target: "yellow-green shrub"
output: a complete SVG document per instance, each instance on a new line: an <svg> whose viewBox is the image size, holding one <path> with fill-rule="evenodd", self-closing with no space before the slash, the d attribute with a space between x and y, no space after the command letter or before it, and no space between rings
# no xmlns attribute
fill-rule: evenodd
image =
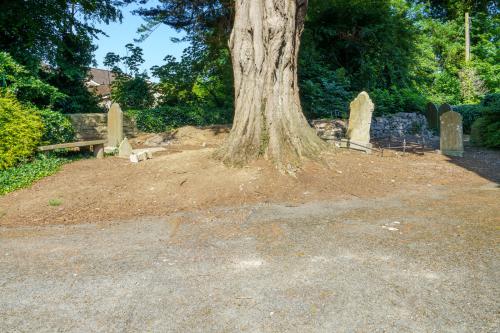
<svg viewBox="0 0 500 333"><path fill-rule="evenodd" d="M35 109L22 105L13 95L0 95L0 171L12 166L19 162L32 156L37 146L40 142L43 132L43 125L41 120Z"/></svg>

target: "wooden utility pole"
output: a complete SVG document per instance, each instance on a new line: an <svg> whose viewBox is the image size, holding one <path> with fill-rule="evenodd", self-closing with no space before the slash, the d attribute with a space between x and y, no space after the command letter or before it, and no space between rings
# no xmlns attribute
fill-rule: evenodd
<svg viewBox="0 0 500 333"><path fill-rule="evenodd" d="M465 14L465 60L467 64L470 60L470 23L469 14L467 11Z"/></svg>

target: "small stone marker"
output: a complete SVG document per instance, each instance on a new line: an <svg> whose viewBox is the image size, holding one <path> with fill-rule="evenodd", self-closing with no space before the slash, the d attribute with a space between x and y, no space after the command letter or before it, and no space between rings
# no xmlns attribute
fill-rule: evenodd
<svg viewBox="0 0 500 333"><path fill-rule="evenodd" d="M437 131L439 128L439 111L435 104L431 102L430 101L427 105L426 112L426 116L428 124L430 128Z"/></svg>
<svg viewBox="0 0 500 333"><path fill-rule="evenodd" d="M367 92L362 91L350 105L350 115L348 129L346 135L348 139L341 142L341 147L345 147L364 151L368 153L371 151L370 136L370 130L373 112L374 110L374 105Z"/></svg>
<svg viewBox="0 0 500 333"><path fill-rule="evenodd" d="M148 153L144 151L145 152L132 153L129 158L132 163L136 163L147 160L148 158L152 158L152 154L150 155L148 155Z"/></svg>
<svg viewBox="0 0 500 333"><path fill-rule="evenodd" d="M440 146L441 154L450 156L454 156L463 157L464 148L463 147L463 125L462 116L458 113L453 111L449 111L440 116L440 122L441 131L440 136Z"/></svg>
<svg viewBox="0 0 500 333"><path fill-rule="evenodd" d="M108 146L117 147L122 141L124 137L123 130L123 113L118 103L113 103L108 113L107 125L108 139Z"/></svg>
<svg viewBox="0 0 500 333"><path fill-rule="evenodd" d="M125 138L120 144L118 150L118 157L125 158L129 158L132 153L133 153L133 149L129 142L127 138Z"/></svg>
<svg viewBox="0 0 500 333"><path fill-rule="evenodd" d="M98 158L96 159L100 159L104 158L104 144L93 145L93 151L94 157Z"/></svg>

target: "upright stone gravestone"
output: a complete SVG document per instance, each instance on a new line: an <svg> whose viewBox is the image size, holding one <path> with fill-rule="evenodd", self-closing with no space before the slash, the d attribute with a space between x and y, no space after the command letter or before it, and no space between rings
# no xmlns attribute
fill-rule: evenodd
<svg viewBox="0 0 500 333"><path fill-rule="evenodd" d="M440 116L447 112L452 111L453 111L453 110L452 106L446 103L442 104L439 108L439 116Z"/></svg>
<svg viewBox="0 0 500 333"><path fill-rule="evenodd" d="M437 131L439 135L441 129L440 128L440 117L445 113L451 111L453 111L453 109L451 105L447 103L443 103L439 108L438 113L438 126Z"/></svg>
<svg viewBox="0 0 500 333"><path fill-rule="evenodd" d="M371 151L370 136L370 128L374 109L374 105L367 93L363 91L357 97L350 105L350 115L348 129L346 135L348 139L341 142L341 147L351 148L353 149L365 151L369 153Z"/></svg>
<svg viewBox="0 0 500 333"><path fill-rule="evenodd" d="M464 148L463 147L463 125L462 116L458 113L453 111L449 111L440 116L440 126L441 130L440 137L440 146L441 154L451 156L456 156L463 157Z"/></svg>
<svg viewBox="0 0 500 333"><path fill-rule="evenodd" d="M439 111L435 104L431 102L430 101L427 105L426 114L427 121L430 128L437 131L439 128Z"/></svg>
<svg viewBox="0 0 500 333"><path fill-rule="evenodd" d="M122 142L123 138L123 113L118 103L113 103L108 113L107 127L108 137L108 146L114 147L118 147L121 142Z"/></svg>

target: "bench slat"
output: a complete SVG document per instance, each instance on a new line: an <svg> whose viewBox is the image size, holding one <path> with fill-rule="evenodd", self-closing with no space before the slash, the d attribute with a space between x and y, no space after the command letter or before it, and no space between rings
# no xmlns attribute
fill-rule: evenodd
<svg viewBox="0 0 500 333"><path fill-rule="evenodd" d="M43 146L38 147L38 151L48 151L57 149L70 148L82 147L89 146L101 145L105 144L106 140L95 140L93 141L84 141L68 143L58 144Z"/></svg>

